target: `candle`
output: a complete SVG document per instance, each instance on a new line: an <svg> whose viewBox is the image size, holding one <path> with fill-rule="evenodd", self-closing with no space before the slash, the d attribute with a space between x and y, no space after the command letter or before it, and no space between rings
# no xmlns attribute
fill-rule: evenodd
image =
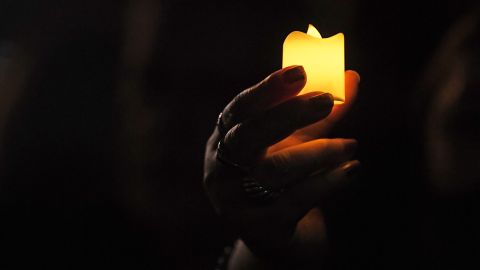
<svg viewBox="0 0 480 270"><path fill-rule="evenodd" d="M314 91L330 92L335 98L335 104L343 103L345 98L344 81L344 35L340 33L328 38L322 38L319 32L310 24L306 33L295 31L289 34L286 38L283 45L283 61L282 66L285 67L293 65L302 65L306 71L307 77L307 81L305 86L299 94L303 94Z"/></svg>

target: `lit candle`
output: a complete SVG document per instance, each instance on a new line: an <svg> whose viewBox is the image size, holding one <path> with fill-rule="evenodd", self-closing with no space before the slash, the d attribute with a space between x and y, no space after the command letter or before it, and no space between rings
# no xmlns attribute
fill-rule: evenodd
<svg viewBox="0 0 480 270"><path fill-rule="evenodd" d="M299 94L303 94L314 91L330 92L336 99L335 104L344 103L340 100L345 100L344 79L344 35L340 33L328 38L322 38L319 32L310 24L306 33L295 31L289 34L286 38L283 45L283 61L282 66L285 67L293 65L302 65L306 71L307 77L307 81L305 86Z"/></svg>

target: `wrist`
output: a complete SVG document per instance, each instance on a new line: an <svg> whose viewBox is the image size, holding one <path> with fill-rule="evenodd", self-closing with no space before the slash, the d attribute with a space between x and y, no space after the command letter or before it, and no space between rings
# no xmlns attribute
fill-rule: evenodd
<svg viewBox="0 0 480 270"><path fill-rule="evenodd" d="M324 266L323 256L307 256L295 254L297 252L278 254L275 256L259 256L251 251L243 241L240 238L235 244L228 262L228 270L240 270L244 269L255 270L268 270L272 269L279 270L287 269L308 270L313 269L318 270Z"/></svg>
<svg viewBox="0 0 480 270"><path fill-rule="evenodd" d="M293 232L289 234L288 240L271 239L262 241L255 238L256 241L249 241L248 237L238 241L234 251L238 257L263 266L264 267L259 269L271 269L266 266L272 266L272 269L308 269L312 268L317 269L325 263L328 252L328 244L325 226L320 210L316 209L312 209L307 215L298 222Z"/></svg>

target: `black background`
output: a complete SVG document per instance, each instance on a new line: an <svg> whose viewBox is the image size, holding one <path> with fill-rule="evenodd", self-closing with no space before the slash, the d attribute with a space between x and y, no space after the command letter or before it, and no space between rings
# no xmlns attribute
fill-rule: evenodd
<svg viewBox="0 0 480 270"><path fill-rule="evenodd" d="M357 138L360 144L357 157L362 163L362 173L349 194L333 202L325 210L338 269L397 269L408 267L426 251L418 244L424 186L421 170L421 112L412 111L416 83L446 29L469 6L459 1L274 1L151 1L157 13L153 50L141 67L124 66L122 58L125 41L125 12L132 6L125 1L1 1L2 56L17 50L33 59L22 95L15 103L2 132L3 167L1 191L3 263L10 267L28 264L69 267L98 265L164 269L213 269L224 246L232 244L236 235L215 215L201 186L204 147L218 114L226 103L240 91L254 84L281 66L282 41L293 30L306 30L308 23L314 24L325 37L344 31L346 38L346 68L359 71L361 77L360 90L357 103L331 136ZM121 84L132 83L135 95L120 99ZM149 31L139 28L138 35Z"/></svg>

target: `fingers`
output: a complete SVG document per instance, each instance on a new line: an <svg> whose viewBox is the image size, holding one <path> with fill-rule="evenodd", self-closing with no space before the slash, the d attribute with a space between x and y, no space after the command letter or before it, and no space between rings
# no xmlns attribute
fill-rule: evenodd
<svg viewBox="0 0 480 270"><path fill-rule="evenodd" d="M345 102L334 107L334 110L332 111L332 115L329 121L334 122L338 121L350 108L356 99L358 89L358 85L360 81L360 75L356 71L350 70L345 71Z"/></svg>
<svg viewBox="0 0 480 270"><path fill-rule="evenodd" d="M290 66L277 71L273 73L256 85L242 92L233 99L225 108L222 115L224 125L228 129L256 114L283 102L299 93L306 83L306 74L302 66Z"/></svg>
<svg viewBox="0 0 480 270"><path fill-rule="evenodd" d="M302 180L313 173L324 171L349 160L353 157L357 146L356 140L350 139L321 139L311 141L287 148L272 154L263 160L254 172L257 179L264 179L261 184L276 189L290 186L299 180Z"/></svg>
<svg viewBox="0 0 480 270"><path fill-rule="evenodd" d="M354 178L360 166L360 162L357 160L353 160L344 163L332 170L326 173L321 173L315 174L296 184L289 189L285 191L279 199L281 204L290 210L289 212L293 214L295 219L299 219L305 215L309 210L316 206L321 199L331 196L332 193L339 190L349 184Z"/></svg>
<svg viewBox="0 0 480 270"><path fill-rule="evenodd" d="M333 98L331 94L325 93L315 92L293 98L262 113L255 117L233 127L227 134L224 141L230 151L235 152L235 157L238 162L245 164L255 160L263 153L267 147L274 144L288 136L298 129L324 118L330 113L333 106Z"/></svg>
<svg viewBox="0 0 480 270"><path fill-rule="evenodd" d="M342 104L335 105L330 115L325 119L320 122L314 124L302 130L300 137L304 137L303 141L307 141L312 139L326 136L336 122L343 118L344 116L350 109L355 102L357 96L358 90L358 85L360 81L360 75L356 71L350 70L345 71L345 96L346 94L345 102Z"/></svg>

